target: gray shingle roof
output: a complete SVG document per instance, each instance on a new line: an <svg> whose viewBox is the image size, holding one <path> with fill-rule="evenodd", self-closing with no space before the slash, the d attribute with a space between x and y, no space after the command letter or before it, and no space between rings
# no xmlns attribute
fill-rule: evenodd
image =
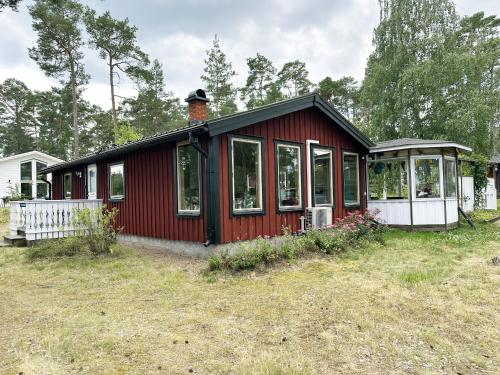
<svg viewBox="0 0 500 375"><path fill-rule="evenodd" d="M490 163L496 164L500 164L500 154L497 154L493 155L491 159L490 158Z"/></svg>

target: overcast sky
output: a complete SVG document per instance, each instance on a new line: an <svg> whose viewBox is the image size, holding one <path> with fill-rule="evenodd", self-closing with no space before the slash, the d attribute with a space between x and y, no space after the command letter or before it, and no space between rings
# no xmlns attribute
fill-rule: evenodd
<svg viewBox="0 0 500 375"><path fill-rule="evenodd" d="M272 60L278 70L285 62L297 59L306 62L312 81L317 82L328 75L335 79L345 75L352 75L358 80L362 80L366 61L372 49L372 32L378 21L378 0L257 0L247 1L225 0L104 0L82 1L100 13L108 9L114 17L121 19L128 17L131 23L138 27L137 35L140 46L152 59L156 58L163 64L167 87L183 100L189 91L201 87L200 77L202 73L205 50L211 46L214 34L218 34L224 51L238 74L233 81L238 87L246 80L246 58L259 52ZM28 48L34 45L36 36L31 27L31 20L26 8L32 1L23 0L17 13L7 10L0 14L0 81L12 77L22 80L33 90L43 90L59 83L55 80L48 78L28 56ZM95 51L85 49L85 62L87 71L91 76L91 81L84 94L85 99L109 109L110 105L105 62L99 59ZM469 15L481 10L488 14L500 14L500 0L456 0L459 15ZM120 84L118 94L125 96L135 94L130 84L125 78Z"/></svg>

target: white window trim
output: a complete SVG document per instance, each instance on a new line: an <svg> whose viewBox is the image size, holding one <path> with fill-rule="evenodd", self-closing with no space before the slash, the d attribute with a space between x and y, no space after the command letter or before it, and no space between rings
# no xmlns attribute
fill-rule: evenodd
<svg viewBox="0 0 500 375"><path fill-rule="evenodd" d="M330 169L330 189L329 193L330 197L330 203L320 204L315 204L315 197L314 190L315 192L314 179L314 168L312 168L311 173L311 187L312 203L313 207L334 207L335 205L334 198L335 200L334 193L334 167L335 169L333 154L334 150L328 146L323 146L319 144L311 144L311 153L313 153L315 149L323 150L329 153ZM312 157L312 165L314 162L314 157Z"/></svg>
<svg viewBox="0 0 500 375"><path fill-rule="evenodd" d="M112 200L124 200L125 196L126 189L125 184L125 173L124 162L119 162L115 163L109 164L108 169L108 187L109 193L108 191L109 199ZM122 195L111 195L111 169L113 166L117 166L119 165L123 166L122 167L123 185L124 194Z"/></svg>
<svg viewBox="0 0 500 375"><path fill-rule="evenodd" d="M263 201L263 188L262 183L263 179L262 172L262 142L259 140L255 140L244 138L235 137L231 137L231 166L232 200L232 207L233 213L260 212L264 212ZM259 162L258 164L259 168L258 172L259 176L259 180L258 182L260 186L259 191L259 203L260 203L258 208L235 208L235 198L234 163L234 141L238 142L249 143L258 145L258 154Z"/></svg>
<svg viewBox="0 0 500 375"><path fill-rule="evenodd" d="M412 192L408 191L408 197L401 199L386 199L388 198L380 199L376 199L374 200L370 199L370 190L369 167L369 163L384 162L392 161L394 160L399 161L401 160L408 164L408 159L407 157L396 157L392 158L386 157L388 158L371 159L366 161L366 188L368 193L367 198L368 202L375 202L373 203L390 201L391 202L409 202L409 197ZM409 164L407 166L407 170L406 172L407 177L406 179L408 189L409 187L409 177L411 172ZM386 194L386 190L384 193Z"/></svg>
<svg viewBox="0 0 500 375"><path fill-rule="evenodd" d="M190 141L183 141L177 143L176 148L176 185L177 189L176 192L177 198L176 196L177 202L177 214L182 215L187 215L196 216L200 215L201 211L202 200L201 193L201 157L198 151L197 153L198 161L198 195L200 208L196 210L184 210L179 208L181 207L180 200L180 190L179 167L179 147L183 146L190 145Z"/></svg>
<svg viewBox="0 0 500 375"><path fill-rule="evenodd" d="M66 199L72 199L72 191L73 183L72 176L72 172L67 172L63 174L63 198ZM71 190L70 195L68 198L66 195L66 186L65 181L66 183L66 176L69 175L71 180Z"/></svg>
<svg viewBox="0 0 500 375"><path fill-rule="evenodd" d="M359 158L359 154L354 152L343 151L342 156L342 187L343 203L345 207L355 206L359 206L361 202L360 191L360 171ZM345 180L344 175L345 177L344 168L344 159L345 155L352 155L356 156L357 179L357 185L356 183L357 193L357 200L354 202L346 202L345 195Z"/></svg>
<svg viewBox="0 0 500 375"><path fill-rule="evenodd" d="M441 155L423 155L421 156L417 155L415 156L411 156L411 161L412 185L412 196L413 200L418 202L421 201L436 201L443 200L444 194L443 168L443 159ZM423 159L439 159L439 176L440 196L438 197L428 198L416 197L416 170L415 161Z"/></svg>
<svg viewBox="0 0 500 375"><path fill-rule="evenodd" d="M91 164L87 166L87 199L97 199L97 188L98 180L97 169L97 165L95 164ZM90 182L90 171L93 170L95 171L95 193L93 193L91 194L89 190Z"/></svg>
<svg viewBox="0 0 500 375"><path fill-rule="evenodd" d="M294 145L289 143L279 142L276 143L278 157L277 158L276 163L278 182L277 180L278 188L278 207L280 211L293 210L301 209L303 205L302 198L302 164L301 145ZM299 199L299 204L292 206L281 206L281 200L279 196L280 187L279 180L280 176L279 171L279 151L280 147L289 148L294 148L298 150L298 166L299 176L298 193L297 195Z"/></svg>

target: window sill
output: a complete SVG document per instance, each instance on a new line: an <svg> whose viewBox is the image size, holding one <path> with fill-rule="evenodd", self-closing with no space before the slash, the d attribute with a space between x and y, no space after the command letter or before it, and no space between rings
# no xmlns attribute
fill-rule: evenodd
<svg viewBox="0 0 500 375"><path fill-rule="evenodd" d="M179 212L175 214L178 219L197 219L201 217L201 213L199 212L190 213L188 212Z"/></svg>
<svg viewBox="0 0 500 375"><path fill-rule="evenodd" d="M123 198L109 198L108 201L111 202L124 202L125 200L124 196Z"/></svg>
<svg viewBox="0 0 500 375"><path fill-rule="evenodd" d="M235 217L240 216L263 216L266 214L265 211L261 210L244 210L238 211L234 210L231 212L231 216Z"/></svg>
<svg viewBox="0 0 500 375"><path fill-rule="evenodd" d="M279 207L277 211L277 213L284 213L299 212L303 212L304 210L304 208L302 207L293 207L289 208Z"/></svg>

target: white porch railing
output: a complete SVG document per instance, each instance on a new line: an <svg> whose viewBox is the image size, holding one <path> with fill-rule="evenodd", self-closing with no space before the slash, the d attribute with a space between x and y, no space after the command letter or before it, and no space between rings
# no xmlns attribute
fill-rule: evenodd
<svg viewBox="0 0 500 375"><path fill-rule="evenodd" d="M75 230L72 223L75 210L81 210L85 208L94 210L102 206L102 200L43 200L21 201L10 202L10 230L11 234L17 234L19 230L25 231L26 241L34 241L43 239L58 238L73 234Z"/></svg>

